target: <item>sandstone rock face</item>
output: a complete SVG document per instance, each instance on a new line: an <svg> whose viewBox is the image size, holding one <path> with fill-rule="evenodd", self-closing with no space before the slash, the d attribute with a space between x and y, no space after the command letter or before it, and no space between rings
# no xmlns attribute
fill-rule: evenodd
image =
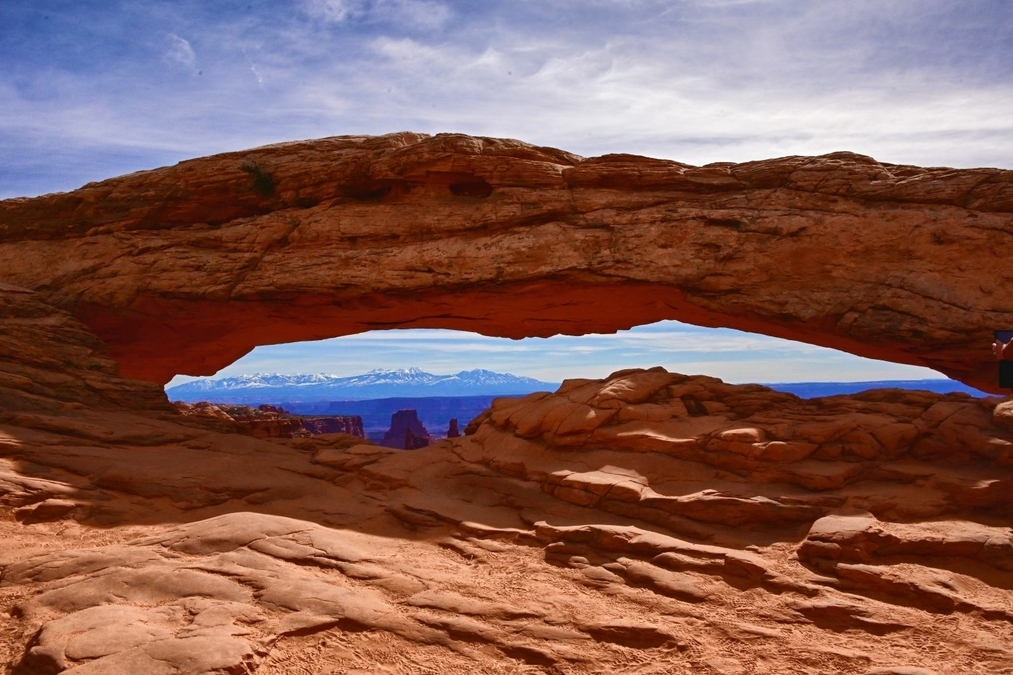
<svg viewBox="0 0 1013 675"><path fill-rule="evenodd" d="M261 406L260 409L247 406L216 404L201 402L190 404L178 400L174 405L183 415L205 417L234 423L237 430L242 429L257 437L264 438L291 438L295 435L302 433L302 422L291 417L275 409L263 410L274 406Z"/></svg>
<svg viewBox="0 0 1013 675"><path fill-rule="evenodd" d="M432 439L418 417L417 410L399 410L392 415L390 427L379 444L390 448L411 450L426 447Z"/></svg>
<svg viewBox="0 0 1013 675"><path fill-rule="evenodd" d="M324 434L346 434L365 440L365 434L361 417L357 416L326 416L318 417L295 415L290 414L283 408L267 404L254 408L250 406L201 402L191 404L179 400L173 405L186 416L198 416L232 422L240 429L244 429L258 438L291 438L295 436L304 436Z"/></svg>
<svg viewBox="0 0 1013 675"><path fill-rule="evenodd" d="M301 420L302 428L313 434L326 434L341 433L365 439L365 433L362 418L358 416L337 416L309 417L303 416Z"/></svg>
<svg viewBox="0 0 1013 675"><path fill-rule="evenodd" d="M200 159L85 186L72 193L0 202L0 281L31 289L83 321L108 345L123 374L163 383L178 373L210 375L258 345L328 337L390 327L444 327L510 337L607 332L668 318L709 326L726 326L824 345L871 357L931 367L978 388L996 390L991 330L1013 327L1009 252L1013 243L1013 172L990 169L959 170L890 165L850 153L696 167L624 154L585 159L565 152L497 139L403 133L380 137L341 137L272 146Z"/></svg>
<svg viewBox="0 0 1013 675"><path fill-rule="evenodd" d="M97 410L170 410L161 387L117 376L117 364L108 358L106 346L74 317L43 302L38 293L0 282L0 416L20 412L92 409Z"/></svg>
<svg viewBox="0 0 1013 675"><path fill-rule="evenodd" d="M37 360L40 383L65 372L64 386L35 389L32 405L0 415L0 657L16 675L43 673L289 674L310 672L821 673L1001 673L1013 669L1013 432L992 414L1000 400L889 390L807 401L766 389L655 369L623 371L602 380L569 380L555 393L497 401L460 436L409 453L366 444L345 434L270 440L237 433L233 421L181 414L167 405L150 410L119 405L60 359L108 366L98 352L70 350L85 329L28 293L16 291L22 318L32 306L39 322L0 321L0 341L19 353L38 343L57 359ZM122 391L148 390L98 369L97 381ZM101 410L72 405L88 396Z"/></svg>

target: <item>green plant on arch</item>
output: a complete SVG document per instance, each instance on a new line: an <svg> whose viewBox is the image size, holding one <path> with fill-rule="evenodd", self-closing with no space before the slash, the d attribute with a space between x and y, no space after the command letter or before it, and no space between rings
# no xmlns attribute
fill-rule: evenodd
<svg viewBox="0 0 1013 675"><path fill-rule="evenodd" d="M262 196L267 197L272 196L275 191L275 183L272 175L260 167L256 162L250 161L245 161L240 167L241 170L251 175L253 179L252 187L255 192Z"/></svg>

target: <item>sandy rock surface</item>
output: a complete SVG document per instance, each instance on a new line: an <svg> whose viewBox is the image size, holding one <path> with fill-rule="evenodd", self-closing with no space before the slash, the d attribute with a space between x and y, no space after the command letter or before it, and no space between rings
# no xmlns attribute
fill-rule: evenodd
<svg viewBox="0 0 1013 675"><path fill-rule="evenodd" d="M81 319L109 346L124 375L165 383L176 374L211 375L258 345L331 337L378 328L443 327L509 337L604 333L665 319L746 330L819 344L875 358L927 366L986 391L997 391L991 331L1013 328L1010 252L1013 241L1013 172L994 169L950 169L892 165L851 153L696 166L629 155L590 158L504 139L401 133L378 137L339 137L283 144L205 158L88 185L70 193L0 201L0 280L30 289Z"/></svg>
<svg viewBox="0 0 1013 675"><path fill-rule="evenodd" d="M459 436L416 451L392 451L343 434L275 440L251 437L218 420L183 416L169 405L126 405L108 391L149 391L102 369L100 352L71 351L85 327L27 292L6 288L8 318L1 325L0 398L0 660L11 675L47 674L564 673L838 673L884 674L1013 673L1013 433L993 416L999 400L892 390L806 401L765 389L651 369L619 372L604 380L567 380L557 392L497 401ZM32 362L64 385L32 389L17 377L24 338L60 357Z"/></svg>

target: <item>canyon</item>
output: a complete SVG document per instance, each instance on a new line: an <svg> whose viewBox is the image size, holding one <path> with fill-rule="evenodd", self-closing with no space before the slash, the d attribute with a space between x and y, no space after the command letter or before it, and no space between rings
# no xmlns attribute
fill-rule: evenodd
<svg viewBox="0 0 1013 675"><path fill-rule="evenodd" d="M1011 171L904 168L848 153L700 167L624 155L588 159L515 141L404 133L300 142L205 158L86 186L72 193L0 202L0 656L10 675L42 673L262 674L415 672L846 673L909 675L1013 672L1013 404L1008 399L890 389L807 400L771 389L652 369L624 370L599 380L567 379L556 391L496 400L458 435L409 451L380 447L348 433L261 439L229 420L180 413L160 387L176 373L210 374L256 345L335 336L374 328L449 327L511 337L614 330L664 318L741 328L930 367L986 391L997 392L990 331L1012 325L1004 247L1013 233ZM253 182L244 165L272 176L271 191Z"/></svg>
<svg viewBox="0 0 1013 675"><path fill-rule="evenodd" d="M288 438L329 433L341 433L366 439L361 416L316 416L294 415L282 407L266 404L256 407L241 405L215 404L204 401L193 404L177 401L172 404L184 415L205 417L232 422L236 428L258 437L267 438Z"/></svg>

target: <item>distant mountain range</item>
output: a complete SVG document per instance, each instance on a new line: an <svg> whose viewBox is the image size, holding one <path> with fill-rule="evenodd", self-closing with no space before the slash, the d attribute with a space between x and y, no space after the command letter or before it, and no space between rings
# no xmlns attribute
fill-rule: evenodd
<svg viewBox="0 0 1013 675"><path fill-rule="evenodd" d="M560 384L530 378L478 369L447 375L436 375L417 368L402 369L376 369L361 375L346 377L323 374L266 374L244 375L219 379L199 379L169 388L165 391L171 400L256 404L260 403L352 400L365 400L396 397L423 397L523 395L536 391L554 391Z"/></svg>
<svg viewBox="0 0 1013 675"><path fill-rule="evenodd" d="M325 401L358 401L393 398L456 397L485 397L523 395L536 391L554 391L560 384L511 374L479 369L448 375L436 375L417 368L402 369L376 369L364 374L346 377L324 374L257 374L215 379L205 378L168 388L167 395L172 400L246 404L277 403L305 403ZM793 393L803 398L848 394L879 388L920 389L939 393L963 392L976 396L989 395L957 382L945 379L851 382L810 382L765 384L775 390Z"/></svg>
<svg viewBox="0 0 1013 675"><path fill-rule="evenodd" d="M857 393L869 390L889 388L930 391L937 393L966 393L979 398L992 395L978 390L953 380L945 379L927 379L925 380L900 380L849 382L817 382L775 383L763 385L778 391L792 393L802 398L813 398Z"/></svg>

